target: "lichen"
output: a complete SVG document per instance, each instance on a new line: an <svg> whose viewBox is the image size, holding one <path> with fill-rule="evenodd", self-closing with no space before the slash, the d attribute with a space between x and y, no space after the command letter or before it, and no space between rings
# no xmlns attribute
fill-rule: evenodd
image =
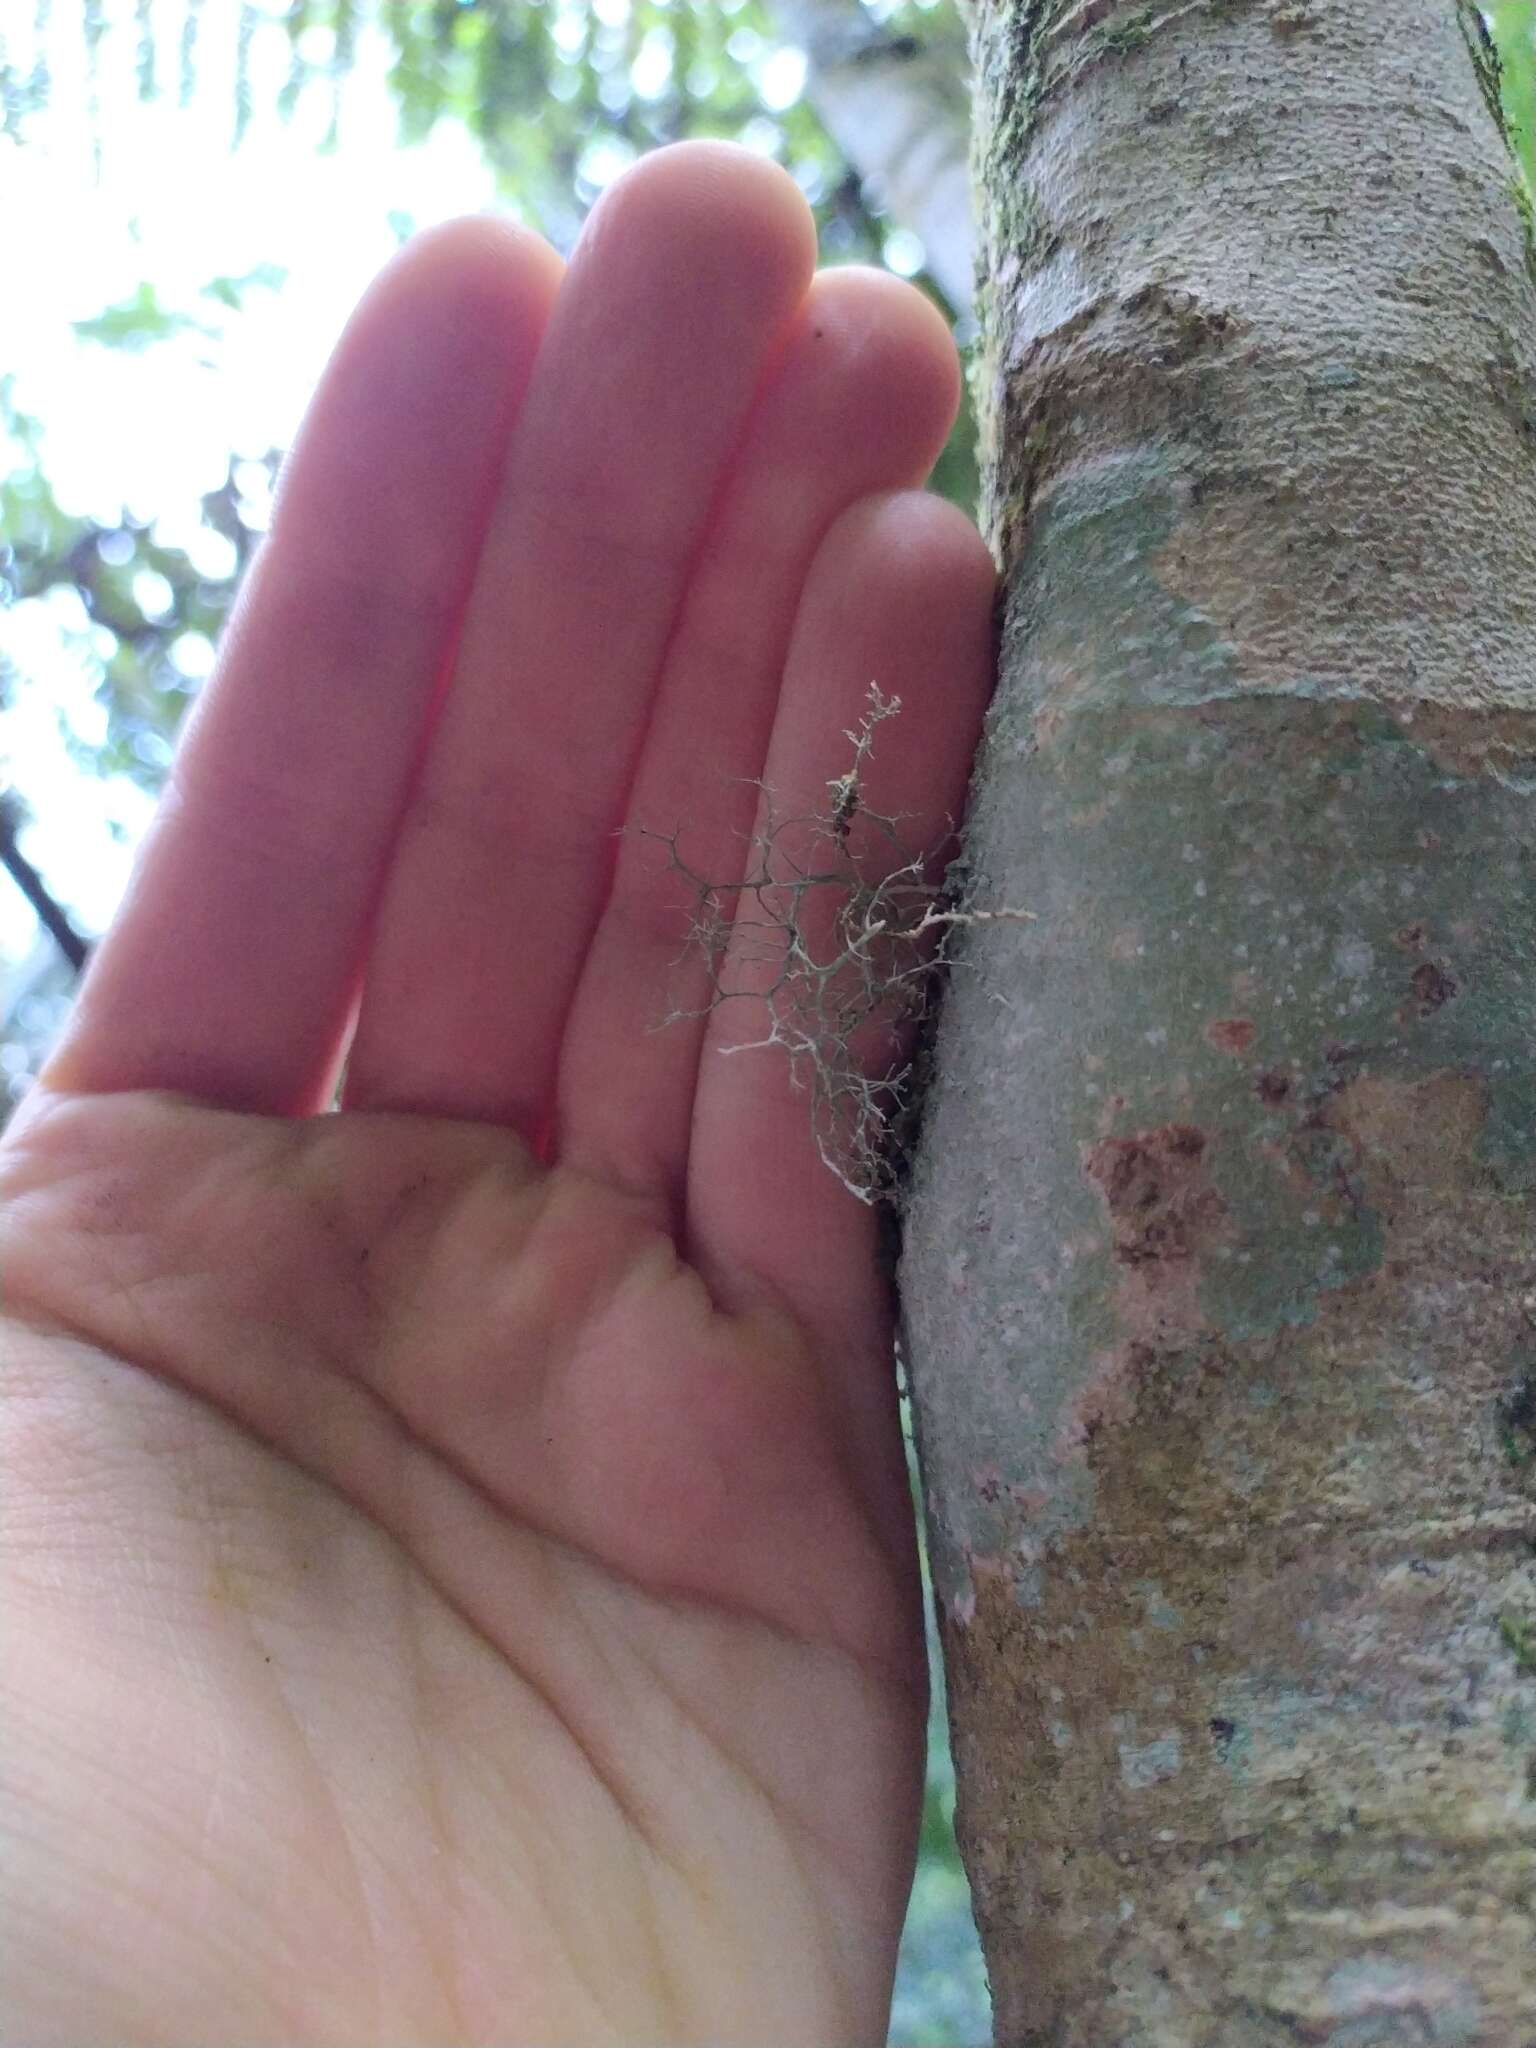
<svg viewBox="0 0 1536 2048"><path fill-rule="evenodd" d="M1126 58L1148 43L1163 23L1176 19L1182 9L1143 6L1083 29L1077 0L1017 0L1008 13L1008 29L997 41L1003 57L982 80L986 117L979 129L984 187L994 194L1016 187L1029 145L1045 108L1062 90L1076 83L1100 63ZM1011 235L1006 246L1021 246Z"/></svg>
<svg viewBox="0 0 1536 2048"><path fill-rule="evenodd" d="M1083 68L1102 59L1127 56L1149 41L1158 24L1154 8L1147 4L1128 16L1113 19L1095 28L1085 37L1073 67L1074 76Z"/></svg>
<svg viewBox="0 0 1536 2048"><path fill-rule="evenodd" d="M1521 223L1525 267L1532 280L1536 284L1536 202L1523 169L1517 164L1509 180L1509 190Z"/></svg>
<svg viewBox="0 0 1536 2048"><path fill-rule="evenodd" d="M1472 0L1457 0L1457 19L1483 101L1506 147L1513 149L1502 97L1502 66L1498 51L1480 7Z"/></svg>

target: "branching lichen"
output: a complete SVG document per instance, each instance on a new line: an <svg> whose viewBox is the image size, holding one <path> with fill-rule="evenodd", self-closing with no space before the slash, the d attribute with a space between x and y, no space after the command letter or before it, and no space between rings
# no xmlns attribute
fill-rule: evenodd
<svg viewBox="0 0 1536 2048"><path fill-rule="evenodd" d="M829 781L826 809L782 816L767 785L744 876L728 883L701 874L680 856L677 831L661 837L692 898L689 948L709 962L710 994L702 1009L671 1016L708 1015L726 1003L749 1002L762 1009L763 1027L756 1035L722 1048L727 1054L775 1047L785 1055L795 1084L806 1091L819 1156L844 1185L866 1204L891 1200L900 1183L919 1085L913 1045L949 963L947 939L959 927L1032 918L1021 909L963 907L929 857L904 842L901 818L870 810L864 800L864 776L879 725L899 714L901 704L871 683L865 717L846 735L853 749L848 769Z"/></svg>

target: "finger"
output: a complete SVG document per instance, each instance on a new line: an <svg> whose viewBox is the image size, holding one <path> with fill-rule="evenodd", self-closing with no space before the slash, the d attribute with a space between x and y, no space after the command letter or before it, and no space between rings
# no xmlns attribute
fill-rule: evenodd
<svg viewBox="0 0 1536 2048"><path fill-rule="evenodd" d="M432 231L415 240L369 290L337 347L286 467L270 535L244 587L216 672L193 717L119 918L100 949L45 1081L56 1089L172 1088L232 1107L301 1111L325 1100L360 965L366 927L491 508L506 444L559 276L558 258L537 238L483 218Z"/></svg>
<svg viewBox="0 0 1536 2048"><path fill-rule="evenodd" d="M716 513L669 647L630 802L628 828L617 843L613 884L585 963L561 1049L554 1148L564 1162L678 1199L684 1174L695 1075L710 985L708 962L686 943L695 896L678 863L724 883L740 873L798 599L817 545L841 509L872 492L922 480L941 448L958 400L958 363L945 323L919 292L882 273L850 269L824 273L809 294Z"/></svg>
<svg viewBox="0 0 1536 2048"><path fill-rule="evenodd" d="M861 1007L863 966L857 957L824 987L794 964L785 982L786 927L792 920L810 961L823 965L840 957L875 915L839 924L851 868L872 888L901 869L937 855L953 834L991 680L992 562L976 532L957 510L930 496L907 492L866 502L845 513L824 542L806 586L765 771L756 835L774 877L827 873L840 885L741 892L720 980L729 993L714 1011L701 1059L688 1178L687 1247L727 1307L743 1307L767 1297L789 1306L839 1354L846 1346L879 1360L886 1311L876 1258L877 1216L839 1181L818 1153L814 1092L798 1086L782 1046L756 1046L778 1022L806 1024L813 1041L800 1078L818 1061L824 1078L855 1083L902 1056L902 1035ZM848 769L872 679L900 712L875 726L846 847L829 824L829 782ZM912 949L870 944L863 955L878 976L910 965ZM921 919L922 900L888 893L875 912L910 927ZM880 815L898 820L894 837L875 822Z"/></svg>
<svg viewBox="0 0 1536 2048"><path fill-rule="evenodd" d="M806 202L782 170L727 144L694 144L654 153L612 187L595 209L571 262L514 444L444 712L385 892L348 1071L348 1101L497 1120L535 1138L548 1114L559 1031L612 872L614 841L669 636L724 468L741 439L755 394L809 283L815 241Z"/></svg>

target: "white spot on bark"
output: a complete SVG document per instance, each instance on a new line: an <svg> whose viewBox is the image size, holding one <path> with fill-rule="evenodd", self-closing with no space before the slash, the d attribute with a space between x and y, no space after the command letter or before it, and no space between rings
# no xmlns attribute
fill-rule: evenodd
<svg viewBox="0 0 1536 2048"><path fill-rule="evenodd" d="M1337 972L1348 978L1358 980L1367 977L1375 963L1375 950L1369 942L1359 937L1340 937L1333 948L1333 961Z"/></svg>
<svg viewBox="0 0 1536 2048"><path fill-rule="evenodd" d="M1119 1744L1122 1782L1130 1789L1142 1789L1175 1776L1181 1767L1181 1741L1177 1732L1169 1732L1144 1745Z"/></svg>
<svg viewBox="0 0 1536 2048"><path fill-rule="evenodd" d="M1177 1630L1181 1625L1181 1616L1168 1600L1160 1585L1150 1579L1135 1582L1134 1590L1143 1601L1147 1621L1154 1628L1165 1631Z"/></svg>
<svg viewBox="0 0 1536 2048"><path fill-rule="evenodd" d="M1433 2042L1437 2048L1467 2048L1481 2037L1481 2001L1463 1978L1450 1976L1436 1967L1375 1956L1359 1956L1333 1970L1324 1987L1329 2020L1362 2021L1400 2016L1411 2023L1415 2033L1401 2036ZM1382 2039L1399 2039L1395 2031Z"/></svg>

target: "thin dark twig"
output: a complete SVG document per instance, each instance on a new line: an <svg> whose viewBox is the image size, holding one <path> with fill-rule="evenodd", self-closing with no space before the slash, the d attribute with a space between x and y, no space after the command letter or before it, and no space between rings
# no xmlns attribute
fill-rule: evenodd
<svg viewBox="0 0 1536 2048"><path fill-rule="evenodd" d="M21 852L16 842L15 822L7 805L0 804L0 862L16 883L76 975L83 971L89 955L89 944L75 928L67 913L52 894L38 871Z"/></svg>

